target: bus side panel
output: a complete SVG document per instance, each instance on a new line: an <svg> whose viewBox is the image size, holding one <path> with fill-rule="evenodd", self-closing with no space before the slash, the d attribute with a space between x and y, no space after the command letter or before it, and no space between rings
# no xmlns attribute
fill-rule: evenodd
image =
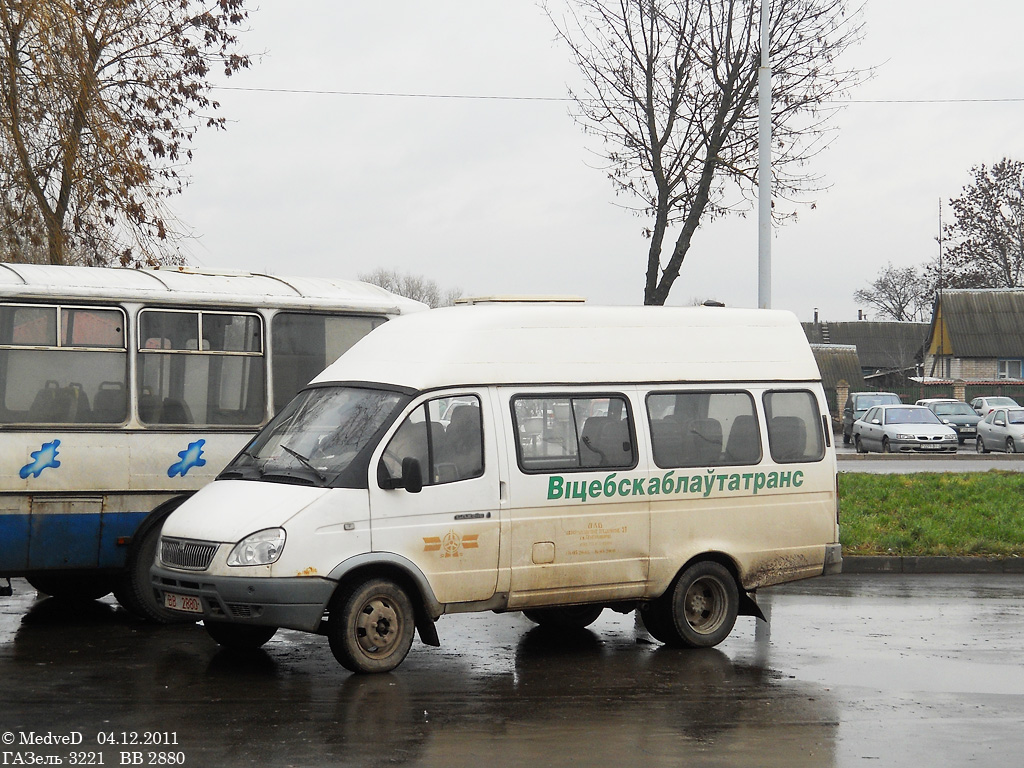
<svg viewBox="0 0 1024 768"><path fill-rule="evenodd" d="M30 522L27 507L23 508L25 498L0 497L0 574L22 572L27 568Z"/></svg>
<svg viewBox="0 0 1024 768"><path fill-rule="evenodd" d="M35 498L32 502L31 528L29 544L28 563L29 570L89 568L97 568L99 556L99 531L101 519L102 498L48 499Z"/></svg>

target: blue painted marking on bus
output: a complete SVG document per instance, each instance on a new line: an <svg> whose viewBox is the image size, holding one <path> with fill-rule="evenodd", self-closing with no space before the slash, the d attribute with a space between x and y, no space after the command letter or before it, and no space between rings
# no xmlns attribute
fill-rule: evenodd
<svg viewBox="0 0 1024 768"><path fill-rule="evenodd" d="M170 466L167 472L169 478L178 475L184 477L192 467L200 467L205 466L206 461L202 456L205 439L200 440L190 443L185 451L179 452L178 456L182 460Z"/></svg>
<svg viewBox="0 0 1024 768"><path fill-rule="evenodd" d="M0 572L21 572L27 567L28 559L29 527L29 515L23 515L6 514L0 516L0 562Z"/></svg>
<svg viewBox="0 0 1024 768"><path fill-rule="evenodd" d="M44 443L39 450L31 453L33 461L21 468L19 474L22 479L27 479L30 474L37 478L46 468L60 468L61 462L55 458L59 454L57 449L61 442L59 439L55 439L48 443Z"/></svg>

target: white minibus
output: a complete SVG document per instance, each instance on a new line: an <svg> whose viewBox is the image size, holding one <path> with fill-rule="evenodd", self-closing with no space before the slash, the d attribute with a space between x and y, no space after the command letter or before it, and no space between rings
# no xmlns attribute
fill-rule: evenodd
<svg viewBox="0 0 1024 768"><path fill-rule="evenodd" d="M375 329L314 380L211 482L167 518L151 577L161 604L203 620L209 634L225 647L259 647L281 626L325 635L338 662L356 672L390 671L406 658L416 629L424 644L440 645L435 623L442 615L470 611L520 611L540 625L587 627L606 609L638 612L651 636L670 645L704 647L721 643L740 614L761 616L753 595L758 588L841 570L835 456L819 372L800 325L789 312L714 308L617 307L493 302L406 315Z"/></svg>
<svg viewBox="0 0 1024 768"><path fill-rule="evenodd" d="M121 604L144 618L160 621L181 618L155 601L149 575L163 518L189 494L208 482L294 394L357 340L390 317L426 307L365 283L331 279L206 272L183 268L144 270L0 263L0 579L0 594L12 594L10 577L21 576L43 593L64 598L94 599L113 591Z"/></svg>

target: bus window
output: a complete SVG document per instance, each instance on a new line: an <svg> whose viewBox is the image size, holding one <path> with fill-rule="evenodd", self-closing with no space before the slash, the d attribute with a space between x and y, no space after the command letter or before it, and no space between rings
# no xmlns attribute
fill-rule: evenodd
<svg viewBox="0 0 1024 768"><path fill-rule="evenodd" d="M764 394L764 406L767 420L770 451L773 460L779 463L806 462L820 461L826 455L818 405L812 391L769 391Z"/></svg>
<svg viewBox="0 0 1024 768"><path fill-rule="evenodd" d="M127 359L125 317L121 309L103 308L21 305L0 305L0 423L65 424L123 423L127 416Z"/></svg>
<svg viewBox="0 0 1024 768"><path fill-rule="evenodd" d="M384 318L368 316L346 316L284 312L280 312L272 319L272 373L274 389L274 412L280 411L298 391L362 337L384 322Z"/></svg>
<svg viewBox="0 0 1024 768"><path fill-rule="evenodd" d="M260 317L253 314L183 310L146 310L141 311L139 322L139 416L144 423L155 425L259 425L265 416L265 365Z"/></svg>

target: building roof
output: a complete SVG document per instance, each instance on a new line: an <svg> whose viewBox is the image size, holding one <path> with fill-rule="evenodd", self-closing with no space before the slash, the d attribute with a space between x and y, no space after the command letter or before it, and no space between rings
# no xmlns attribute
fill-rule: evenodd
<svg viewBox="0 0 1024 768"><path fill-rule="evenodd" d="M928 323L865 321L850 321L852 322L802 323L804 330L810 343L815 344L851 345L856 347L862 368L878 371L891 371L912 368L920 361L922 350L927 340L930 327Z"/></svg>
<svg viewBox="0 0 1024 768"><path fill-rule="evenodd" d="M859 391L865 388L861 365L858 355L857 347L852 345L826 344L811 344L811 348L818 365L821 374L823 386L827 390L835 389L839 381L846 381L851 391Z"/></svg>
<svg viewBox="0 0 1024 768"><path fill-rule="evenodd" d="M393 314L425 309L425 305L391 293L377 286L362 282L329 278L287 277L239 272L212 272L188 268L140 269L0 263L0 296L8 300L28 299L51 300L58 296L64 299L141 301L157 303L168 300L183 301L198 304L310 308L346 306L355 311Z"/></svg>
<svg viewBox="0 0 1024 768"><path fill-rule="evenodd" d="M961 358L1024 358L1024 289L960 289L944 291L930 327L931 338L929 349L930 354L952 355ZM938 332L944 329L944 335Z"/></svg>
<svg viewBox="0 0 1024 768"><path fill-rule="evenodd" d="M404 315L374 330L316 378L315 382L348 381L376 382L421 390L447 386L498 384L612 384L656 382L753 381L818 381L818 367L795 316L790 312L699 307L612 307L524 303L457 306Z"/></svg>

